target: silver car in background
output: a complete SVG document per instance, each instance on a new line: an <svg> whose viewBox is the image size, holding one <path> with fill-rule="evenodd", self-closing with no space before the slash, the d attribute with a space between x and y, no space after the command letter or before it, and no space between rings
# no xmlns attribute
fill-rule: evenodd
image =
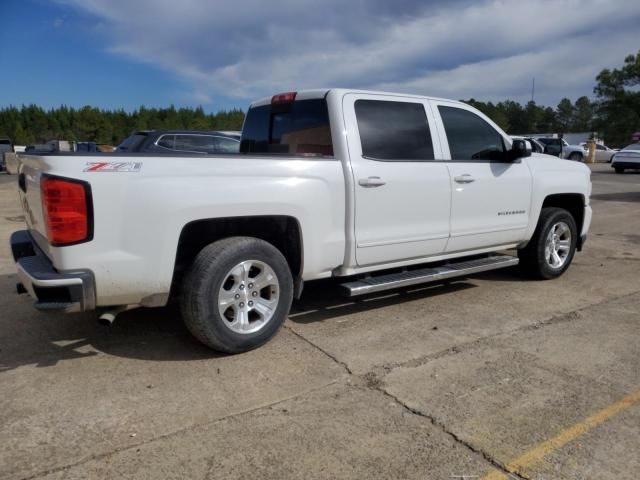
<svg viewBox="0 0 640 480"><path fill-rule="evenodd" d="M613 156L611 163L612 168L614 168L616 173L624 173L625 169L635 169L640 170L640 143L634 143L622 149Z"/></svg>

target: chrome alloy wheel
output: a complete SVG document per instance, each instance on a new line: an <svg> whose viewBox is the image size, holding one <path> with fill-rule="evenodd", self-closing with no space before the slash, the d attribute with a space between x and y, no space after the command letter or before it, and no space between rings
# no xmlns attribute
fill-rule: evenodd
<svg viewBox="0 0 640 480"><path fill-rule="evenodd" d="M233 267L227 274L218 293L218 302L219 312L226 326L235 333L244 334L254 333L262 329L272 318L278 305L280 289L277 277L273 269L266 263L255 260L247 260Z"/></svg>
<svg viewBox="0 0 640 480"><path fill-rule="evenodd" d="M571 243L572 239L571 235L571 231L569 227L566 223L561 221L553 225L547 236L545 244L545 259L548 265L555 269L559 269L564 266L571 250Z"/></svg>

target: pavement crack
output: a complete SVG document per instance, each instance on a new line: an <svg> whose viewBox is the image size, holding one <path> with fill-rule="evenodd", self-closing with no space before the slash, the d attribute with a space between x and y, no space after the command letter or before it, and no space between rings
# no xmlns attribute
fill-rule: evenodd
<svg viewBox="0 0 640 480"><path fill-rule="evenodd" d="M383 394L406 411L412 414L428 420L431 424L453 440L455 442L474 454L480 456L489 463L495 469L501 472L510 480L528 480L528 478L520 475L519 473L509 470L505 465L483 450L476 447L472 444L466 441L454 432L448 429L445 424L439 421L434 417L410 406L401 400L396 396L390 393L380 386L373 388Z"/></svg>
<svg viewBox="0 0 640 480"><path fill-rule="evenodd" d="M350 375L354 375L353 371L349 367L346 363L340 360L334 355L324 349L297 332L288 326L286 325L283 327L290 332L295 336L303 341L329 358L334 362L339 365Z"/></svg>
<svg viewBox="0 0 640 480"><path fill-rule="evenodd" d="M630 293L607 299L587 305L571 311L552 315L542 320L515 328L511 330L500 332L482 337L444 349L439 351L402 362L391 363L387 363L374 368L373 371L382 370L385 375L398 368L413 368L421 366L431 361L458 354L470 350L493 340L510 336L522 332L539 329L553 325L580 320L582 317L582 312L588 309L612 302L617 302L627 297L637 295L640 291L635 291Z"/></svg>

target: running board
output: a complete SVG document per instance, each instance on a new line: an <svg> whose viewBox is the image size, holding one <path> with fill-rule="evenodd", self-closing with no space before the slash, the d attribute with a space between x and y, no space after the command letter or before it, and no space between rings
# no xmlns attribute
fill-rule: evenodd
<svg viewBox="0 0 640 480"><path fill-rule="evenodd" d="M417 269L399 273L395 273L366 278L341 284L343 292L350 297L420 284L445 280L517 265L519 261L517 257L506 255L493 255L486 257L452 263L436 267Z"/></svg>

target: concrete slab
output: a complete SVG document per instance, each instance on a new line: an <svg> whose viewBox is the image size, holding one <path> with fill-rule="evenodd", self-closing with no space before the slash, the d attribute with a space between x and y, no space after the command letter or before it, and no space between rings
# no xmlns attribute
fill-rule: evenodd
<svg viewBox="0 0 640 480"><path fill-rule="evenodd" d="M371 478L402 479L448 478L488 468L489 463L459 444L424 418L411 414L383 394L367 389L336 385L277 405L196 428L133 448L43 477L48 480L99 478L144 479L170 478L237 479L243 478L282 479L300 478L309 479Z"/></svg>
<svg viewBox="0 0 640 480"><path fill-rule="evenodd" d="M640 294L619 301L585 309L582 313L543 327L487 340L457 354L439 358L419 366L397 368L383 379L384 389L411 408L431 417L462 441L483 452L498 463L507 464L545 441L640 388L638 373L640 359L637 354L638 323L637 314L640 309ZM533 464L522 472L528 478L617 478L620 469L616 466L637 463L640 446L640 425L637 421L640 403L627 413L609 420L618 428L605 426L609 445L595 432L568 445L543 462ZM589 455L607 458L607 462L595 465L587 460ZM576 457L572 453L581 447L585 451ZM604 326L602 311L609 312ZM624 450L614 445L625 445Z"/></svg>
<svg viewBox="0 0 640 480"><path fill-rule="evenodd" d="M18 478L99 455L233 414L253 409L316 389L343 378L344 369L285 329L265 347L243 355L219 356L196 343L180 328L172 332L169 319L149 318L141 324L139 314L131 324L125 319L110 332L100 331L95 321L88 323L81 318L74 329L72 316L56 330L55 319L37 318L41 322L51 322L41 330L32 321L25 324L40 332L36 335L18 335L13 345L7 335L3 335L0 380L0 435L5 446L0 451L0 478ZM13 309L8 318L32 318ZM154 321L160 325L143 333L139 329ZM154 310L144 313L153 318ZM156 317L167 311L155 311Z"/></svg>
<svg viewBox="0 0 640 480"><path fill-rule="evenodd" d="M534 324L602 301L607 298L640 291L640 281L637 262L615 259L599 260L588 251L578 257L568 272L559 279L545 282L528 280L511 271L492 273L469 279L461 284L425 289L409 294L395 294L379 300L360 301L341 307L334 306L345 300L338 300L325 288L309 293L298 306L298 313L291 316L290 327L340 360L346 363L353 372L362 374L379 366L399 364L432 355L460 344Z"/></svg>

